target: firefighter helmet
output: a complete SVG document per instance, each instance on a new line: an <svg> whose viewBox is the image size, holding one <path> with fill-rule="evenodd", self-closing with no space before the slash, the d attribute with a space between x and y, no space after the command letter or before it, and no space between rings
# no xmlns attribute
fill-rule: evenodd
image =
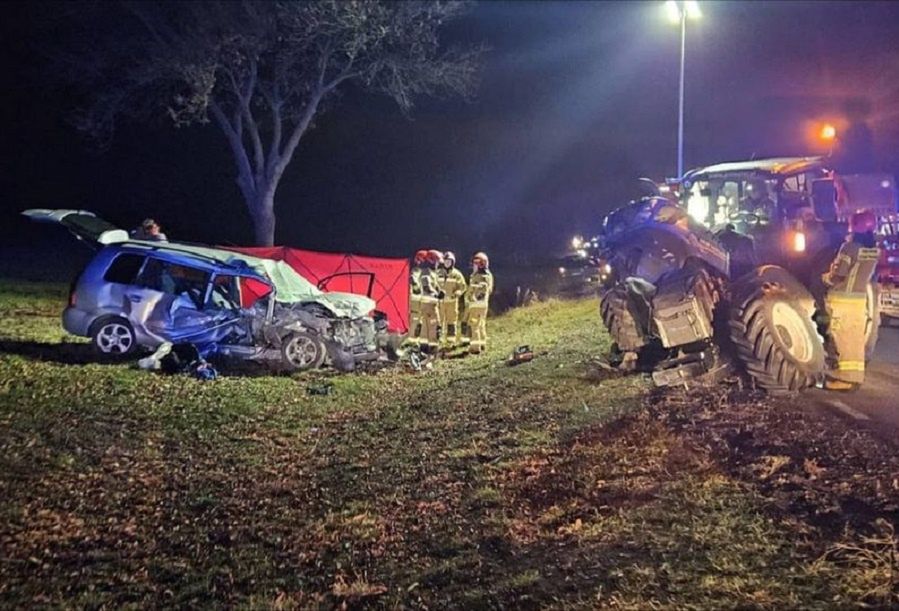
<svg viewBox="0 0 899 611"><path fill-rule="evenodd" d="M443 257L443 253L437 250L427 250L426 257L426 262L436 265L442 261Z"/></svg>
<svg viewBox="0 0 899 611"><path fill-rule="evenodd" d="M489 268L489 258L484 252L478 252L473 255L472 260L472 265L477 268L485 270Z"/></svg>
<svg viewBox="0 0 899 611"><path fill-rule="evenodd" d="M863 210L855 213L850 217L849 228L852 233L866 233L875 232L877 225L877 219L873 212L869 210Z"/></svg>
<svg viewBox="0 0 899 611"><path fill-rule="evenodd" d="M423 249L416 251L414 258L414 264L419 265L425 262L427 258L428 254L428 250Z"/></svg>

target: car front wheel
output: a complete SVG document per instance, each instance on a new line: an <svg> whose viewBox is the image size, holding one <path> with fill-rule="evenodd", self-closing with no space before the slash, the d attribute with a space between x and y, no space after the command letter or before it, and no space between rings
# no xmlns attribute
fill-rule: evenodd
<svg viewBox="0 0 899 611"><path fill-rule="evenodd" d="M93 348L99 355L107 357L123 357L134 353L137 348L137 342L133 328L129 322L123 318L110 316L99 319L91 326L91 337Z"/></svg>
<svg viewBox="0 0 899 611"><path fill-rule="evenodd" d="M324 361L326 354L326 348L318 336L305 332L296 332L290 334L282 340L281 350L283 363L289 370L298 371L312 369L320 367Z"/></svg>

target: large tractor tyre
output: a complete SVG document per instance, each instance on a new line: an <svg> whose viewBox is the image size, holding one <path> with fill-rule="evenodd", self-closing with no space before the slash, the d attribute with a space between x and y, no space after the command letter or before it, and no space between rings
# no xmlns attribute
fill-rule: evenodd
<svg viewBox="0 0 899 611"><path fill-rule="evenodd" d="M872 358L875 350L879 335L879 328L881 320L879 302L879 293L877 285L872 281L868 286L866 298L866 316L865 339L865 358L866 362Z"/></svg>
<svg viewBox="0 0 899 611"><path fill-rule="evenodd" d="M729 323L730 337L737 356L750 376L764 389L772 393L782 393L801 390L813 386L825 372L825 353L823 343L810 316L796 298L783 288L761 283L756 289L745 292L734 300Z"/></svg>
<svg viewBox="0 0 899 611"><path fill-rule="evenodd" d="M603 322L619 350L627 352L639 350L646 342L634 316L629 307L627 290L624 286L616 285L603 294L600 304L600 310Z"/></svg>

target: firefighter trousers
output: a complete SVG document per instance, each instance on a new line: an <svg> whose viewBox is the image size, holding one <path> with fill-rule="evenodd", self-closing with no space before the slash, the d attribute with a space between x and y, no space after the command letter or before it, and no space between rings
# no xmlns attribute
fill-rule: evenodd
<svg viewBox="0 0 899 611"><path fill-rule="evenodd" d="M831 369L828 375L833 379L855 384L862 384L865 376L865 354L867 315L865 295L828 294L825 298L826 309L829 317L829 324L828 328Z"/></svg>
<svg viewBox="0 0 899 611"><path fill-rule="evenodd" d="M421 331L420 327L421 323L420 309L421 305L420 296L413 293L410 297L410 313L408 337L416 342L420 336Z"/></svg>
<svg viewBox="0 0 899 611"><path fill-rule="evenodd" d="M470 353L477 354L483 351L486 347L487 340L486 325L488 307L486 303L471 303L468 307L466 315L471 339L469 347Z"/></svg>
<svg viewBox="0 0 899 611"><path fill-rule="evenodd" d="M452 348L456 347L460 342L459 304L457 299L445 299L440 301L440 308L441 331L440 335L441 341L445 347Z"/></svg>
<svg viewBox="0 0 899 611"><path fill-rule="evenodd" d="M433 297L422 297L420 301L420 327L419 342L422 347L427 347L433 350L439 349L440 315L439 300Z"/></svg>

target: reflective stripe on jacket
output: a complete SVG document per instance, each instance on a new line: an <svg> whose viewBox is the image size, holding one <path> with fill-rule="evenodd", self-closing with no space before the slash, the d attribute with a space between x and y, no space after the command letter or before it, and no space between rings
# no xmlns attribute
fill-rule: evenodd
<svg viewBox="0 0 899 611"><path fill-rule="evenodd" d="M488 270L478 271L472 273L469 281L469 285L466 294L466 303L487 303L493 290L494 284L492 273Z"/></svg>
<svg viewBox="0 0 899 611"><path fill-rule="evenodd" d="M463 273L455 267L450 269L443 267L437 271L437 280L439 288L445 292L444 301L453 301L465 294L467 287L466 281Z"/></svg>
<svg viewBox="0 0 899 611"><path fill-rule="evenodd" d="M843 243L828 272L824 274L823 279L828 288L829 293L838 293L850 295L865 295L879 259L879 249L864 247L850 240Z"/></svg>

